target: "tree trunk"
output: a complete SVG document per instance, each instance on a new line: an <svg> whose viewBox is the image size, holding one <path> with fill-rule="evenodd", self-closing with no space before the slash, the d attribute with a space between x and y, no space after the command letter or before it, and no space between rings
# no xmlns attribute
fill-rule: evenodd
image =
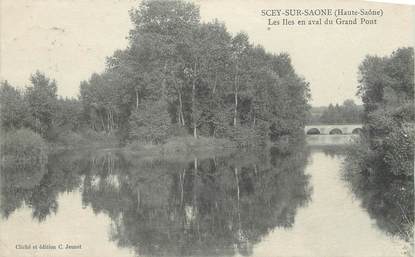
<svg viewBox="0 0 415 257"><path fill-rule="evenodd" d="M193 216L193 220L196 220L198 217L197 200L197 187L198 169L198 160L196 157L194 160L194 170L193 193Z"/></svg>
<svg viewBox="0 0 415 257"><path fill-rule="evenodd" d="M193 124L193 134L194 138L197 138L197 130L196 113L196 76L197 72L196 71L197 66L195 61L194 68L193 76L192 89L192 106Z"/></svg>
<svg viewBox="0 0 415 257"><path fill-rule="evenodd" d="M113 113L111 109L110 110L110 130L111 132L114 128L114 122Z"/></svg>
<svg viewBox="0 0 415 257"><path fill-rule="evenodd" d="M184 126L185 126L184 116L183 114L183 110L182 95L180 90L178 90L179 96L179 121L183 127Z"/></svg>
<svg viewBox="0 0 415 257"><path fill-rule="evenodd" d="M236 85L235 87L234 97L235 99L234 98L235 103L234 114L234 118L233 125L236 126L237 124L237 118L238 112L237 114L238 102L238 91Z"/></svg>
<svg viewBox="0 0 415 257"><path fill-rule="evenodd" d="M238 168L235 167L234 170L235 177L236 181L237 193L237 203L238 203L237 205L239 210L240 193L239 183L238 172Z"/></svg>
<svg viewBox="0 0 415 257"><path fill-rule="evenodd" d="M111 117L112 121L112 129L116 129L116 127L117 127L115 122L116 118L116 114L115 111L112 111Z"/></svg>
<svg viewBox="0 0 415 257"><path fill-rule="evenodd" d="M107 113L107 124L108 132L111 132L111 125L110 122L111 124L111 119L110 114L111 114L109 110Z"/></svg>
<svg viewBox="0 0 415 257"><path fill-rule="evenodd" d="M136 108L138 111L139 102L138 91L139 90L135 89L136 99Z"/></svg>
<svg viewBox="0 0 415 257"><path fill-rule="evenodd" d="M111 132L115 127L114 122L114 115L112 110L110 110L110 119L111 123L109 124L111 124L110 128Z"/></svg>
<svg viewBox="0 0 415 257"><path fill-rule="evenodd" d="M196 140L197 137L197 129L196 112L195 95L195 83L193 83L192 95L193 109L193 135Z"/></svg>
<svg viewBox="0 0 415 257"><path fill-rule="evenodd" d="M240 190L239 183L238 170L235 166L234 171L236 180L237 194L237 205L238 223L238 241L242 239L242 229L241 222L240 205Z"/></svg>
<svg viewBox="0 0 415 257"><path fill-rule="evenodd" d="M251 103L251 107L252 119L252 128L254 128L256 124L256 119L255 110L253 106L253 103Z"/></svg>
<svg viewBox="0 0 415 257"><path fill-rule="evenodd" d="M216 91L217 83L217 73L215 73L215 77L213 90L212 94L214 95Z"/></svg>
<svg viewBox="0 0 415 257"><path fill-rule="evenodd" d="M163 74L162 87L161 93L162 95L161 97L165 102L167 98L166 89L166 81L167 73L166 75L167 71L167 61L166 59L163 70Z"/></svg>
<svg viewBox="0 0 415 257"><path fill-rule="evenodd" d="M118 121L117 123L114 121L117 121L117 113L115 112L114 111L112 115L113 129L117 129L118 127Z"/></svg>
<svg viewBox="0 0 415 257"><path fill-rule="evenodd" d="M103 130L107 129L105 127L105 126L103 118L103 115L100 115L102 127Z"/></svg>
<svg viewBox="0 0 415 257"><path fill-rule="evenodd" d="M234 83L234 106L235 104L234 113L234 120L233 122L234 128L237 124L237 114L238 100L238 65L236 64L235 74Z"/></svg>
<svg viewBox="0 0 415 257"><path fill-rule="evenodd" d="M137 186L137 191L136 189L137 193L137 205L136 212L141 213L141 207L140 209L141 205L141 195L139 186Z"/></svg>
<svg viewBox="0 0 415 257"><path fill-rule="evenodd" d="M184 187L186 172L185 168L183 171L183 175L181 174L179 175L180 177L181 195L180 198L180 204L181 208L183 206L184 196Z"/></svg>

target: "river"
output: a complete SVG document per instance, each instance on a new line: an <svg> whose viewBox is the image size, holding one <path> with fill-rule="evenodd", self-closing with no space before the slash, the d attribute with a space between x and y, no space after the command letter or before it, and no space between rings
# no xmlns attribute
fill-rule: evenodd
<svg viewBox="0 0 415 257"><path fill-rule="evenodd" d="M243 152L205 158L185 158L141 159L118 150L82 151L70 151L50 155L47 165L2 169L0 229L9 233L1 233L0 241L8 251L1 253L2 257L29 256L88 256L243 256L383 256L387 257L404 256L407 244L385 228L385 221L368 207L367 198L354 194L350 183L345 180L343 166L344 156L340 146L336 144L329 149L319 146L291 146L287 149L274 148L260 152ZM64 249L68 243L71 249Z"/></svg>

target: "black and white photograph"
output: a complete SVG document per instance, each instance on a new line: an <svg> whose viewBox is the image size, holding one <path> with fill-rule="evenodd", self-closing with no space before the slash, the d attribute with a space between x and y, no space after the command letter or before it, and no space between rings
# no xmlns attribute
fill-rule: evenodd
<svg viewBox="0 0 415 257"><path fill-rule="evenodd" d="M414 79L415 5L407 1L390 3L358 0L32 0L0 0L0 257L365 257L414 257L414 166L415 132Z"/></svg>

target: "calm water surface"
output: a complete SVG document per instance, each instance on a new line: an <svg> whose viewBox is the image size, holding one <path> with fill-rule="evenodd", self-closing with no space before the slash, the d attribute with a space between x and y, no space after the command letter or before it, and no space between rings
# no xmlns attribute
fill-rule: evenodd
<svg viewBox="0 0 415 257"><path fill-rule="evenodd" d="M405 243L390 233L384 223L389 221L367 207L367 199L352 193L351 186L343 178L342 164L344 157L341 152L329 149L300 146L283 149L273 149L261 152L250 152L207 158L166 158L162 160L145 160L113 150L66 152L49 156L48 164L28 167L10 167L2 170L1 193L1 216L0 229L9 233L1 233L0 243L9 251L0 254L5 257L26 256L240 256L403 256ZM55 249L29 250L15 249L16 244L57 246L61 245L81 245L82 249L63 250ZM377 201L375 196L370 201Z"/></svg>

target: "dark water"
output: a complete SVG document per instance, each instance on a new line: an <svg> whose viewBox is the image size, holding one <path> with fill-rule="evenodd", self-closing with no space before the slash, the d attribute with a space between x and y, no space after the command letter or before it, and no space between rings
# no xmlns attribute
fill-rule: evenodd
<svg viewBox="0 0 415 257"><path fill-rule="evenodd" d="M404 256L407 245L389 223L399 222L398 227L405 222L394 218L398 213L388 213L394 203L380 193L380 189L370 191L358 189L363 180L356 181L346 180L342 170L343 154L339 151L311 148L299 145L283 149L274 149L258 152L240 152L229 155L206 158L172 158L144 160L132 155L113 150L63 152L50 155L47 163L21 167L4 167L1 174L1 216L0 229L9 233L0 233L3 249L9 249L2 256L345 256ZM26 250L16 249L16 244L36 245L43 244L57 249ZM61 250L57 246L67 244L75 246L81 245L81 249Z"/></svg>

